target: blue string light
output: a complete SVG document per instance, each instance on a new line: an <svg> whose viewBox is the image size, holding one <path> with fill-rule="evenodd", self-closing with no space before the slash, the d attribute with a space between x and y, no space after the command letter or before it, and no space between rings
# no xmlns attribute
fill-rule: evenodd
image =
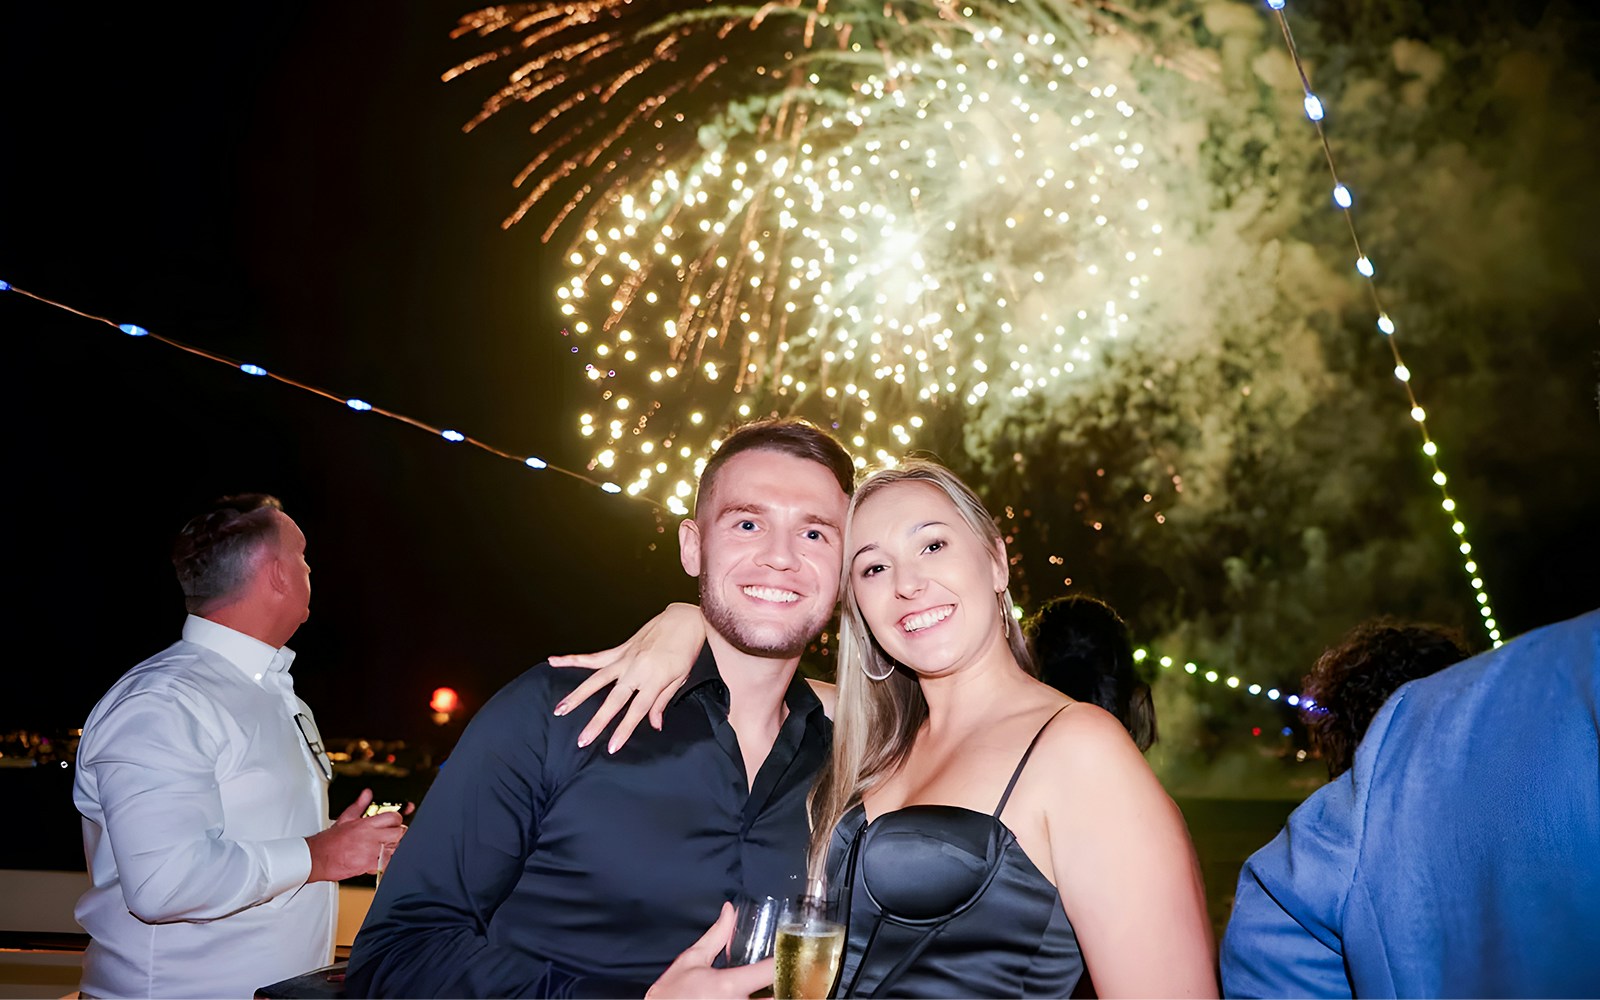
<svg viewBox="0 0 1600 1000"><path fill-rule="evenodd" d="M1249 696L1258 697L1264 693L1268 700L1276 702L1282 698L1282 693L1276 688L1267 689L1257 683L1246 684L1237 676L1228 676L1225 680L1219 672L1213 669L1202 671L1196 663L1190 661L1182 664L1182 670L1189 675L1198 675L1209 683L1223 682L1229 689L1238 690L1242 688ZM1291 705L1298 704L1301 709L1312 708L1316 703L1310 699L1302 699L1292 694L1287 701ZM1136 663L1144 663L1151 655L1149 650L1141 647L1133 650L1133 658ZM1161 656L1157 661L1162 669L1169 669L1177 665L1172 656Z"/></svg>
<svg viewBox="0 0 1600 1000"><path fill-rule="evenodd" d="M1313 94L1307 93L1304 100L1304 107L1308 118L1314 122L1321 122L1326 114L1321 101Z"/></svg>
<svg viewBox="0 0 1600 1000"><path fill-rule="evenodd" d="M270 372L262 366L243 362L149 331L134 324L119 324L114 320L66 305L7 282L0 282L0 291L7 291L79 317L114 328L129 336L142 337L179 349L255 377L263 377L343 405L356 412L368 412L404 423L455 443L465 443L495 456L517 462L535 470L547 469L614 494L624 491L614 483L603 483L580 472L550 464L538 457L507 452L453 430L442 429L399 413L378 408L358 397L346 397L287 376ZM656 508L665 507L647 496L642 498ZM669 512L674 512L670 505L664 505Z"/></svg>
<svg viewBox="0 0 1600 1000"><path fill-rule="evenodd" d="M1267 5L1272 9L1276 11L1281 11L1285 6L1286 0L1267 0Z"/></svg>

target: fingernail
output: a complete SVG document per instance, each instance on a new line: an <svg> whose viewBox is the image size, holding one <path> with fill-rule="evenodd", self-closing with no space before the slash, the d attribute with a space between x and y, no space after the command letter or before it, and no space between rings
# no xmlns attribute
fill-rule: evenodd
<svg viewBox="0 0 1600 1000"><path fill-rule="evenodd" d="M562 701L556 706L553 714L556 716L563 716L567 713L568 709L566 702Z"/></svg>
<svg viewBox="0 0 1600 1000"><path fill-rule="evenodd" d="M609 743L607 748L608 754L614 754L620 748L620 744L614 741Z"/></svg>
<svg viewBox="0 0 1600 1000"><path fill-rule="evenodd" d="M592 743L594 738L593 736L581 735L578 741L579 748L586 747Z"/></svg>

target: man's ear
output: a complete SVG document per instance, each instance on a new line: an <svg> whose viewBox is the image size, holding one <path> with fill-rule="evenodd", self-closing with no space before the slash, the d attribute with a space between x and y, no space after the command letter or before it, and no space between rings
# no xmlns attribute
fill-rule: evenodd
<svg viewBox="0 0 1600 1000"><path fill-rule="evenodd" d="M275 550L270 548L263 551L259 557L262 561L260 572L264 574L268 584L275 595L283 595L288 593L289 587L284 563Z"/></svg>
<svg viewBox="0 0 1600 1000"><path fill-rule="evenodd" d="M698 524L692 519L683 519L679 526L680 561L685 573L692 577L698 577L701 570L701 538Z"/></svg>

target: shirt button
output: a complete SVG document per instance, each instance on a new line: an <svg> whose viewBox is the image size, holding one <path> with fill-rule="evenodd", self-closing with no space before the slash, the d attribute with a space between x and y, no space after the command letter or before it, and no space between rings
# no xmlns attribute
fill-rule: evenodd
<svg viewBox="0 0 1600 1000"><path fill-rule="evenodd" d="M260 681L264 675L261 673L257 673L253 676L256 681Z"/></svg>

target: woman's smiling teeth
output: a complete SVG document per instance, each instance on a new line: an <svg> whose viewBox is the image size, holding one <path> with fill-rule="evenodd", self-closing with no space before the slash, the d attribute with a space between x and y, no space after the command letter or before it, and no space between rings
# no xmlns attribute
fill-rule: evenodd
<svg viewBox="0 0 1600 1000"><path fill-rule="evenodd" d="M903 630L907 633L913 633L930 627L948 618L954 611L953 605L947 605L906 616L900 623Z"/></svg>
<svg viewBox="0 0 1600 1000"><path fill-rule="evenodd" d="M791 603L799 600L799 595L792 591L769 587L757 586L744 586L741 591L746 595L759 600L777 603Z"/></svg>

